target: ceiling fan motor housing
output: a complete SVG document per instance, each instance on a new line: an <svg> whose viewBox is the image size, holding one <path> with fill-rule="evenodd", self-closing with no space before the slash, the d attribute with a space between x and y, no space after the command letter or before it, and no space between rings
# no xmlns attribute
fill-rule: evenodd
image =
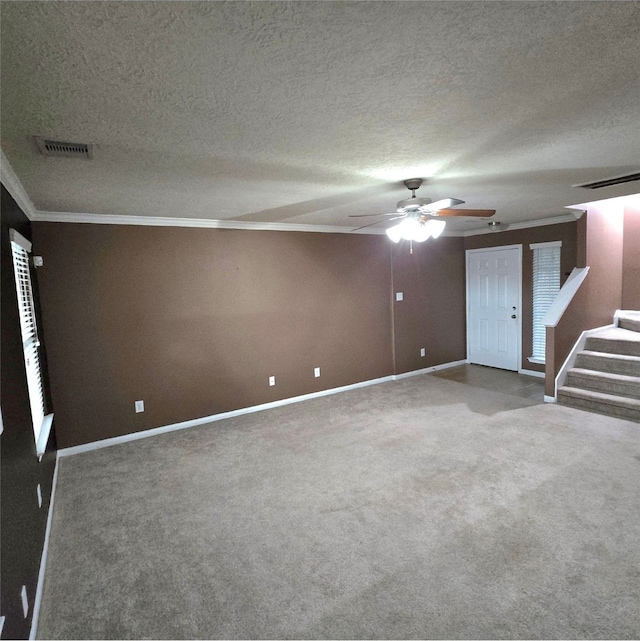
<svg viewBox="0 0 640 641"><path fill-rule="evenodd" d="M408 179L404 181L404 184L409 190L414 191L418 189L422 184L423 183L423 179L419 178L415 178L413 179Z"/></svg>
<svg viewBox="0 0 640 641"><path fill-rule="evenodd" d="M419 198L415 196L415 191L423 184L423 179L419 178L414 178L403 181L405 186L412 192L412 196L410 198L401 200L397 204L397 212L407 214L407 215L424 213L423 207L431 203L433 201L429 198Z"/></svg>
<svg viewBox="0 0 640 641"><path fill-rule="evenodd" d="M413 196L410 198L402 200L397 203L397 211L400 213L405 213L420 212L422 207L428 205L433 201L429 198L420 198Z"/></svg>

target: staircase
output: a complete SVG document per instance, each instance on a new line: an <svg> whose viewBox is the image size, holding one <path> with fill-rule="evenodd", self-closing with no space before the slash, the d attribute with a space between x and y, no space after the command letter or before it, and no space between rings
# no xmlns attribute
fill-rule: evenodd
<svg viewBox="0 0 640 641"><path fill-rule="evenodd" d="M587 337L584 349L578 353L573 367L568 370L565 384L558 389L557 401L565 405L629 420L640 422L640 312L625 312L618 312L617 327L602 330Z"/></svg>

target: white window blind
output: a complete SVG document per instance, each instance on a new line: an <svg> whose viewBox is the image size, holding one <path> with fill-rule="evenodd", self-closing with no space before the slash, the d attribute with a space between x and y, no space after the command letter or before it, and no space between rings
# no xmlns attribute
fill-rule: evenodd
<svg viewBox="0 0 640 641"><path fill-rule="evenodd" d="M37 444L39 441L45 415L45 403L39 352L39 346L29 262L30 243L14 230L10 230L11 246L17 293L23 349L34 434Z"/></svg>
<svg viewBox="0 0 640 641"><path fill-rule="evenodd" d="M542 321L560 289L561 249L561 241L547 243L539 243L530 245L533 252L533 329L532 356L529 360L533 362L545 363L546 329Z"/></svg>

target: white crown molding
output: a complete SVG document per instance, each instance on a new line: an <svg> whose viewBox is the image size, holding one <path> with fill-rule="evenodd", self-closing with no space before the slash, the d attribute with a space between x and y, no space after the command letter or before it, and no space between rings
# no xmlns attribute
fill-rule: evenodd
<svg viewBox="0 0 640 641"><path fill-rule="evenodd" d="M96 214L67 212L35 211L32 220L46 222L80 223L124 225L181 227L269 231L292 231L303 232L373 234L380 235L385 233L383 229L374 230L370 229L353 231L352 227L287 223L252 222L244 221L162 217Z"/></svg>
<svg viewBox="0 0 640 641"><path fill-rule="evenodd" d="M148 226L183 227L225 229L269 231L363 234L383 235L387 232L383 229L372 229L354 230L350 227L306 224L257 222L185 218L99 214L67 212L59 212L35 210L30 218L33 221L52 222ZM567 215L518 223L509 224L508 230L520 229L569 222L573 222L577 219L573 213ZM485 234L497 233L489 229L481 229L466 231L446 231L440 236L445 237L464 237Z"/></svg>
<svg viewBox="0 0 640 641"><path fill-rule="evenodd" d="M574 222L581 216L576 214L579 212L559 216L515 223L508 223L508 228L503 231L508 231L532 228L536 227L569 222ZM464 233L464 237L486 234L502 233L487 229L480 229L478 230L470 230Z"/></svg>
<svg viewBox="0 0 640 641"><path fill-rule="evenodd" d="M29 220L34 220L35 208L32 202L19 179L10 164L3 151L0 148L0 180L5 187L25 214Z"/></svg>

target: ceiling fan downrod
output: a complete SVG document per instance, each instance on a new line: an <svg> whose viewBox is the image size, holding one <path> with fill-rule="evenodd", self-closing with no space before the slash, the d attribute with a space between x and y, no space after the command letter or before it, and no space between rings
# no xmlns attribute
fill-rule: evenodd
<svg viewBox="0 0 640 641"><path fill-rule="evenodd" d="M412 179L408 179L404 181L404 185L412 192L412 198L415 198L415 191L423 184L423 179L417 178Z"/></svg>

